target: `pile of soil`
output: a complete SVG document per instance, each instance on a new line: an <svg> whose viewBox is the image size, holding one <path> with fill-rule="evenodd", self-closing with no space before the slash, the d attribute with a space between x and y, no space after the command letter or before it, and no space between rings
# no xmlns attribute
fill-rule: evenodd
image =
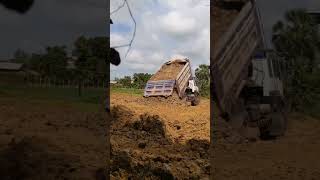
<svg viewBox="0 0 320 180"><path fill-rule="evenodd" d="M203 140L192 139L183 144L173 142L167 135L165 123L158 115L143 114L137 119L132 116L133 120L127 119L127 117L121 117L118 112L117 120L113 121L111 128L111 167L110 169L111 179L178 179L208 179L210 174L209 153L209 141ZM128 114L133 114L133 112L128 112ZM114 107L117 109L122 107ZM125 107L122 111L126 111Z"/></svg>
<svg viewBox="0 0 320 180"><path fill-rule="evenodd" d="M114 118L112 122L110 131L111 141L111 179L203 179L209 179L210 172L209 155L210 139L209 100L207 99L202 100L199 106L189 106L173 102L171 104L169 98L158 102L156 98L146 98L123 93L111 93L111 113Z"/></svg>
<svg viewBox="0 0 320 180"><path fill-rule="evenodd" d="M177 76L184 66L186 62L174 61L172 63L168 64L163 64L159 71L150 78L151 81L166 80L175 80Z"/></svg>
<svg viewBox="0 0 320 180"><path fill-rule="evenodd" d="M122 110L115 110L118 108L114 108L115 115L120 117L119 120L134 120L138 118L141 114L150 113L148 114L159 115L164 121L165 125L167 134L172 140L176 142L183 143L188 140L193 139L203 139L210 140L210 104L209 99L205 98L201 98L199 105L195 106L191 106L190 102L186 102L185 100L181 100L177 97L167 98L145 98L142 96L131 95L126 93L111 93L111 107L120 107Z"/></svg>
<svg viewBox="0 0 320 180"><path fill-rule="evenodd" d="M165 104L177 105L182 106L187 106L191 103L186 102L186 99L184 98L180 98L177 93L178 92L174 91L171 96L167 97L155 96L148 97L146 98L142 98L136 99L136 102L140 104L147 105L154 105L158 103Z"/></svg>

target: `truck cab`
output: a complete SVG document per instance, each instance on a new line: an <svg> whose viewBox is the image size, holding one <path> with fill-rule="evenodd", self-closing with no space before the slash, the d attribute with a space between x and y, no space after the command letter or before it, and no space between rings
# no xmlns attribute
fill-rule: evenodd
<svg viewBox="0 0 320 180"><path fill-rule="evenodd" d="M283 96L283 70L282 72L283 67L281 59L272 51L270 50L261 50L255 54L252 60L252 73L251 80L258 86L262 87L263 89L263 96L270 96L273 94L272 93L276 92L282 96Z"/></svg>
<svg viewBox="0 0 320 180"><path fill-rule="evenodd" d="M196 85L194 78L190 78L188 85L188 86L185 91L186 97L186 101L191 102L191 105L194 106L198 105L200 101L199 96L199 90L197 86Z"/></svg>

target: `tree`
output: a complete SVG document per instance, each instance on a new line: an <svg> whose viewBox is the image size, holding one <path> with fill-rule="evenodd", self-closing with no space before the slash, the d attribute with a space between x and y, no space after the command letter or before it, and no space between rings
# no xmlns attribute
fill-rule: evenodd
<svg viewBox="0 0 320 180"><path fill-rule="evenodd" d="M62 79L66 77L63 76L66 70L67 62L67 57L66 46L54 46L52 47L47 47L46 50L46 54L43 55L43 62L42 62L46 76L49 77L57 77Z"/></svg>
<svg viewBox="0 0 320 180"><path fill-rule="evenodd" d="M81 94L81 86L83 81L87 80L92 83L97 83L100 81L105 81L107 78L107 65L105 62L108 55L108 51L107 51L109 44L108 38L104 37L87 38L81 35L74 43L75 48L73 50L73 55L77 57L76 65L78 70L77 69L79 88L79 94Z"/></svg>
<svg viewBox="0 0 320 180"><path fill-rule="evenodd" d="M80 36L75 42L74 44L75 48L73 51L73 55L77 57L77 61L76 64L78 68L88 71L95 71L101 73L106 73L107 68L105 64L108 54L107 50L108 48L108 38L104 37L87 38L83 36Z"/></svg>
<svg viewBox="0 0 320 180"><path fill-rule="evenodd" d="M142 89L144 88L148 80L151 78L152 74L144 73L135 73L133 76L133 85L135 88Z"/></svg>
<svg viewBox="0 0 320 180"><path fill-rule="evenodd" d="M119 85L120 83L123 87L127 88L131 88L132 86L131 80L132 82L131 77L132 76L124 76L124 78L119 79Z"/></svg>
<svg viewBox="0 0 320 180"><path fill-rule="evenodd" d="M304 105L311 102L312 97L314 97L315 89L315 85L320 83L319 79L315 79L316 75L315 75L318 62L316 62L316 55L320 48L320 38L318 34L317 26L311 17L303 9L297 9L286 12L285 17L285 21L278 21L273 27L273 32L272 41L278 56L285 60L286 74L287 72L286 79L284 79L285 85L285 93L293 110L301 110Z"/></svg>
<svg viewBox="0 0 320 180"><path fill-rule="evenodd" d="M210 73L209 66L204 64L202 64L195 70L196 82L197 86L199 87L199 91L201 96L209 96L210 92Z"/></svg>

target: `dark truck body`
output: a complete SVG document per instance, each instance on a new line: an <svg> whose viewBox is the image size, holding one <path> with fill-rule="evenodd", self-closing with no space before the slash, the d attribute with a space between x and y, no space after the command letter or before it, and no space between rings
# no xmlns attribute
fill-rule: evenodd
<svg viewBox="0 0 320 180"><path fill-rule="evenodd" d="M224 31L218 32L214 32L212 38L217 41L214 42L213 56L211 60L211 64L212 80L214 92L214 97L217 102L221 112L231 114L233 108L237 103L239 95L245 85L248 73L248 67L251 61L251 58L254 52L262 43L262 38L257 12L255 7L251 2L243 3L243 6L236 16L232 16L232 20L227 20L232 22ZM211 20L215 21L214 16Z"/></svg>
<svg viewBox="0 0 320 180"><path fill-rule="evenodd" d="M270 95L265 96L266 92L264 92L266 88L265 84L259 85L252 80L253 64L253 60L256 53L261 50L265 49L261 23L259 13L255 1L239 1L214 1L213 17L211 17L211 21L213 32L211 38L213 49L211 60L211 79L212 95L217 104L220 111L220 115L225 119L230 122L233 127L239 130L244 136L251 137L262 136L266 137L282 135L285 131L286 123L285 117L282 111L283 107L283 99L279 89L266 93ZM269 75L265 71L264 74Z"/></svg>

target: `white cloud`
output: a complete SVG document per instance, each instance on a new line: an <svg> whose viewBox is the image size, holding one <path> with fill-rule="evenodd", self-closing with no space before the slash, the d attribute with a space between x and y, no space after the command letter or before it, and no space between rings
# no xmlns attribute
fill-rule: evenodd
<svg viewBox="0 0 320 180"><path fill-rule="evenodd" d="M196 22L194 18L185 16L179 12L178 11L175 11L171 12L166 15L162 16L158 18L161 24L161 28L166 32L175 36L183 36L190 35L195 32L196 28Z"/></svg>
<svg viewBox="0 0 320 180"><path fill-rule="evenodd" d="M127 39L122 35L115 33L111 33L110 36L110 46L113 47L111 46L116 46L126 44L128 44L128 39Z"/></svg>
<svg viewBox="0 0 320 180"><path fill-rule="evenodd" d="M111 73L111 77L128 75L139 72L154 73L160 68L163 63L169 60L173 57L186 57L190 58L193 67L204 63L209 64L210 49L209 44L210 36L209 32L210 24L210 13L209 6L205 6L205 1L187 0L171 1L173 0L142 0L136 1L132 0L128 0L133 14L137 23L136 35L130 53L125 57L128 48L120 48L118 49L122 59L122 63L116 68L111 68L118 73ZM111 45L125 44L129 42L133 31L133 24L126 7L125 7L111 16L114 23L111 27L120 24L130 27L129 32L123 35L125 33L114 31L118 28L111 28ZM111 10L115 10L122 1L111 0Z"/></svg>
<svg viewBox="0 0 320 180"><path fill-rule="evenodd" d="M128 63L132 64L137 63L142 63L144 62L144 58L141 52L137 50L132 50L128 56L127 59Z"/></svg>

